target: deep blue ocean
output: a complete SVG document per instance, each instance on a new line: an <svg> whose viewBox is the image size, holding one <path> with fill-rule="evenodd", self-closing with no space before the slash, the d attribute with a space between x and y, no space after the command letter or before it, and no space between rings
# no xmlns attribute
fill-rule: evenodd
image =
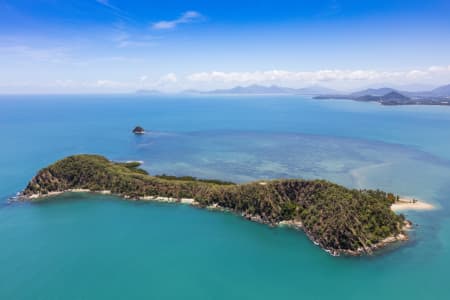
<svg viewBox="0 0 450 300"><path fill-rule="evenodd" d="M450 111L450 107L426 106L390 106L341 100L315 100L299 96L249 96L241 97L113 95L69 95L5 96L0 96L0 299L347 299L450 299ZM332 257L311 243L303 233L285 228L272 228L245 220L232 214L206 211L183 205L126 201L115 197L86 194L68 194L40 203L9 203L8 199L21 190L39 169L65 156L79 153L98 153L116 161L139 160L151 174L187 175L243 182L264 178L323 178L354 188L377 188L428 201L437 207L435 211L405 212L416 225L410 241L371 257ZM135 137L131 132L135 125L142 125L149 133Z"/></svg>

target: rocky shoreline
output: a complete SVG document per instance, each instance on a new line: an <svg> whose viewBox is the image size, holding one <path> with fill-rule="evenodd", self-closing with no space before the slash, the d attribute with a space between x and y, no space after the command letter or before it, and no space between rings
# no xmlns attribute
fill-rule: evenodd
<svg viewBox="0 0 450 300"><path fill-rule="evenodd" d="M357 250L337 249L324 247L321 243L319 238L314 237L312 233L311 233L305 229L302 222L298 220L289 220L281 221L277 223L273 224L263 220L260 216L254 216L246 214L241 215L248 220L268 225L273 227L278 226L282 227L285 226L299 231L303 231L312 242L326 252L333 256L347 255L348 256L360 256L366 254L372 254L376 251L387 246L387 245L392 244L399 242L404 242L409 240L408 236L404 231L409 230L412 228L412 221L405 220L402 233L392 236L388 237L377 243L371 246L358 248Z"/></svg>

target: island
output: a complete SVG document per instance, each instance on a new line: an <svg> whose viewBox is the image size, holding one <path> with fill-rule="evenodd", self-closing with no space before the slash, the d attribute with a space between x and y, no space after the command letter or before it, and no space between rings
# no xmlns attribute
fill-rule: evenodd
<svg viewBox="0 0 450 300"><path fill-rule="evenodd" d="M145 133L145 132L144 128L140 126L136 126L133 130L132 132L137 135L140 135Z"/></svg>
<svg viewBox="0 0 450 300"><path fill-rule="evenodd" d="M407 240L406 230L411 224L402 214L398 215L391 210L391 205L399 198L392 194L377 190L363 190L351 189L323 180L285 179L252 182L241 184L217 180L203 179L188 176L182 177L164 175L152 176L142 169L139 162L115 162L99 155L80 154L64 158L42 169L34 176L20 195L19 199L26 201L35 201L39 199L67 192L94 192L118 195L126 199L145 201L164 201L186 203L201 208L218 209L238 214L247 219L272 226L281 225L290 226L298 230L303 230L312 242L332 255L356 255L371 254L376 250L395 242Z"/></svg>

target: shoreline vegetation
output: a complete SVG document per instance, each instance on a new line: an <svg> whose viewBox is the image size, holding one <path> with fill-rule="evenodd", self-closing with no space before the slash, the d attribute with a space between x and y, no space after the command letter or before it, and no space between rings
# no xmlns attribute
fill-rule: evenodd
<svg viewBox="0 0 450 300"><path fill-rule="evenodd" d="M392 243L409 239L406 232L411 226L411 222L406 220L404 216L395 214L391 209L400 199L392 194L377 190L361 190L349 189L324 180L285 179L239 184L217 180L203 180L188 176L178 177L165 175L151 176L144 170L139 168L140 163L136 162L123 163L113 162L99 155L77 155L67 157L39 171L19 195L18 200L31 201L68 192L91 192L115 195L132 200L171 202L187 204L202 208L227 211L240 215L249 220L273 226L287 226L303 231L313 243L332 255L360 255L369 254Z"/></svg>

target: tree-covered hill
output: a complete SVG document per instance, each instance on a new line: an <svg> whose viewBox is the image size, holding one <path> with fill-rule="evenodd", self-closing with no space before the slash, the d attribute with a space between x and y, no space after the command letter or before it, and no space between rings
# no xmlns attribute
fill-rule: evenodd
<svg viewBox="0 0 450 300"><path fill-rule="evenodd" d="M88 189L92 191L108 190L112 193L128 198L138 199L150 196L177 198L193 198L199 207L215 206L235 212L253 220L273 225L283 222L290 222L302 228L311 239L322 247L334 254L346 253L351 254L371 253L373 249L383 246L386 239L403 234L404 217L397 215L389 209L395 199L393 195L380 191L351 189L323 180L286 179L238 184L216 180L203 180L192 177L156 176L150 176L146 171L139 168L139 163L116 163L97 155L75 155L63 159L41 170L29 183L23 192L23 197L29 199L33 195L43 196L52 192L61 192L73 189Z"/></svg>

